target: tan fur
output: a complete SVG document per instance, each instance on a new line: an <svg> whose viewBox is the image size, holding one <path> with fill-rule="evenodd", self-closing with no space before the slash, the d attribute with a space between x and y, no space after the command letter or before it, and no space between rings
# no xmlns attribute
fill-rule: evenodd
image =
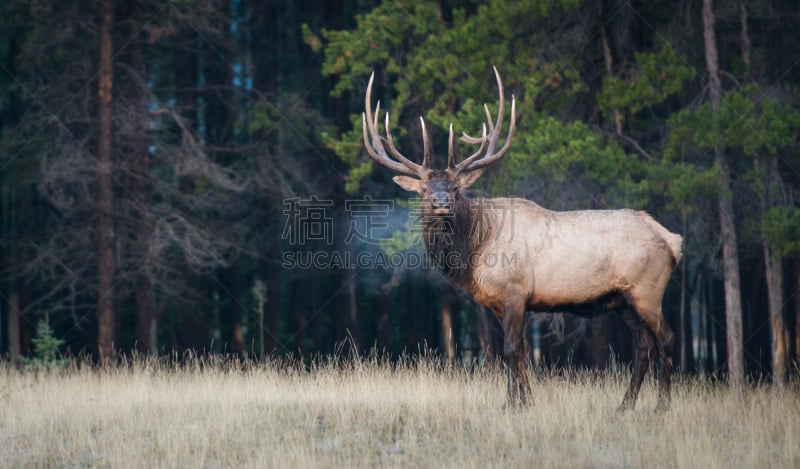
<svg viewBox="0 0 800 469"><path fill-rule="evenodd" d="M463 135L462 141L480 146L475 153L456 164L453 128L450 126L447 170L431 170L427 132L422 118L423 160L421 165L411 162L395 148L389 133L388 113L385 120L386 138L380 137L377 118L379 106L371 112L371 92L374 75L370 78L365 97L365 112L362 117L363 137L367 152L376 162L404 175L393 178L397 185L422 195L423 232L429 255L460 254L469 263L466 267L443 262L438 266L452 281L471 293L478 302L492 309L502 323L504 334L504 359L509 368L508 391L509 401L524 400L529 391L524 359L525 311L571 311L582 315L603 311L619 311L633 334L635 355L633 376L621 408L633 407L652 356L658 355L661 362L659 408L667 408L670 398L671 351L674 337L662 314L662 299L671 274L682 255L682 236L670 232L644 212L626 209L618 210L551 211L525 199L511 198L471 199L461 192L474 183L485 168L498 162L507 152L513 139L516 119L515 102L513 95L508 137L501 149L497 150L503 115L504 95L500 74L494 69L500 101L495 121L486 107L487 121L481 139ZM444 233L452 236L454 242L446 243ZM445 223L445 215L455 216Z"/></svg>
<svg viewBox="0 0 800 469"><path fill-rule="evenodd" d="M669 275L680 256L681 235L671 233L644 212L629 210L550 211L528 200L515 198L479 199L475 202L491 213L492 232L486 239L475 264L472 283L463 286L474 294L477 300L502 315L502 301L510 295L523 294L528 309L542 310L557 309L557 305L589 302L613 291L623 293L636 292L639 302L650 305L660 304ZM498 266L500 260L513 260Z"/></svg>

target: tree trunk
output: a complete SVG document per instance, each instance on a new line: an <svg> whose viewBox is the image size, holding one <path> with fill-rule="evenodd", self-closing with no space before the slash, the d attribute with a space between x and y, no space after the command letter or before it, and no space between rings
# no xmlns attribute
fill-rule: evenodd
<svg viewBox="0 0 800 469"><path fill-rule="evenodd" d="M157 317L155 313L155 302L152 282L146 272L141 272L137 274L136 285L136 291L135 296L137 312L137 347L138 351L145 355L156 356L158 352L157 327L158 326Z"/></svg>
<svg viewBox="0 0 800 469"><path fill-rule="evenodd" d="M783 317L782 308L784 291L783 286L783 274L782 257L775 252L768 239L764 238L762 243L765 266L771 338L771 356L772 382L774 386L781 387L786 383L786 375L788 344L788 333ZM755 170L762 169L764 176L762 206L762 214L764 214L777 203L782 203L776 195L781 185L781 180L777 165L777 159L773 157L768 159L766 167L759 169L760 159L758 154L754 159ZM746 71L749 72L751 43L748 31L746 0L740 0L739 4L742 59Z"/></svg>
<svg viewBox="0 0 800 469"><path fill-rule="evenodd" d="M448 286L444 285L442 289L441 300L441 318L442 340L446 357L451 363L455 361L456 357L456 345L458 333L454 325L454 314L456 314L454 306L453 295Z"/></svg>
<svg viewBox="0 0 800 469"><path fill-rule="evenodd" d="M788 348L788 331L785 324L782 311L784 291L783 284L783 258L776 253L768 239L764 238L762 242L764 255L771 337L772 379L773 385L779 387L786 383L787 356ZM776 158L770 157L764 169L764 187L762 205L763 214L777 203L781 203L779 196L781 181ZM754 160L755 168L759 169L760 160L758 154Z"/></svg>
<svg viewBox="0 0 800 469"><path fill-rule="evenodd" d="M302 352L307 332L306 328L308 313L308 305L310 301L310 296L308 292L309 272L305 271L302 276L296 279L292 283L292 288L293 296L291 304L291 310L293 322L291 331L293 343L288 345L293 348L293 352Z"/></svg>
<svg viewBox="0 0 800 469"><path fill-rule="evenodd" d="M606 25L610 20L606 18L605 11L605 1L599 2L600 8L599 20L600 26L601 40L606 73L609 78L613 77L613 57L607 31ZM619 109L613 107L612 111L614 123L614 127L616 135L622 135L622 117Z"/></svg>
<svg viewBox="0 0 800 469"><path fill-rule="evenodd" d="M609 347L611 335L610 317L604 314L591 319L590 325L591 335L590 339L591 343L591 358L593 367L599 369L604 369L609 365L610 351Z"/></svg>
<svg viewBox="0 0 800 469"><path fill-rule="evenodd" d="M310 332L309 351L314 351L318 353L327 353L323 347L321 327L323 322L319 316L320 316L327 303L323 304L324 299L322 298L324 289L324 274L327 271L311 270L311 278L310 291L311 303L309 323Z"/></svg>
<svg viewBox="0 0 800 469"><path fill-rule="evenodd" d="M225 348L227 352L235 355L240 358L245 358L245 348L243 330L241 318L242 309L241 306L241 285L238 265L234 263L230 267L220 270L218 280L220 288L220 327L224 335Z"/></svg>
<svg viewBox="0 0 800 469"><path fill-rule="evenodd" d="M714 145L715 163L719 170L719 196L720 230L722 241L726 321L728 377L730 386L736 390L742 388L744 381L744 372L742 330L742 316L739 264L730 177L730 168L725 153L724 143L720 141ZM718 56L714 29L715 19L712 8L712 0L703 0L702 15L706 63L709 77L709 91L711 112L715 114L720 106L722 93L719 73Z"/></svg>
<svg viewBox="0 0 800 469"><path fill-rule="evenodd" d="M794 339L796 363L794 365L794 370L800 371L800 298L795 297L795 308L794 314L795 324ZM795 291L800 291L800 258L798 258L795 263L795 273L794 277L795 281Z"/></svg>
<svg viewBox="0 0 800 469"><path fill-rule="evenodd" d="M679 324L679 335L678 339L679 359L680 370L684 373L688 372L691 351L690 344L692 335L690 328L691 320L689 314L688 297L690 297L688 289L689 287L687 280L688 274L688 268L687 263L683 263L680 267L680 284L681 288L680 297ZM686 231L684 222L684 235Z"/></svg>
<svg viewBox="0 0 800 469"><path fill-rule="evenodd" d="M100 27L99 36L97 138L98 178L98 201L97 238L98 298L97 303L98 319L97 342L100 361L108 361L113 354L114 336L113 284L115 265L113 253L114 241L114 227L112 217L114 203L112 184L112 93L113 79L112 38L111 33L113 25L113 0L99 0Z"/></svg>
<svg viewBox="0 0 800 469"><path fill-rule="evenodd" d="M230 26L231 10L231 0L226 0L220 5L221 13L221 19L217 25L221 31L221 38L213 44L208 43L203 52L205 66L203 72L203 77L207 84L204 94L207 103L205 113L206 126L205 135L208 144L223 147L232 144L236 108L231 87L234 74L232 64L235 60L233 51L234 47ZM227 165L236 163L240 157L235 157L225 153L215 156L215 161Z"/></svg>
<svg viewBox="0 0 800 469"><path fill-rule="evenodd" d="M783 276L782 259L776 255L769 242L765 240L763 246L765 264L771 337L772 383L777 387L783 386L786 382L787 377L786 373L787 363L786 351L787 333L782 314L783 292Z"/></svg>
<svg viewBox="0 0 800 469"><path fill-rule="evenodd" d="M341 274L337 276L339 282L345 282L341 289L341 310L339 322L344 334L341 338L347 341L354 351L360 350L361 341L358 317L358 311L356 287L356 280L351 273L341 270Z"/></svg>
<svg viewBox="0 0 800 469"><path fill-rule="evenodd" d="M129 24L130 58L133 77L133 85L130 92L130 99L136 106L133 119L134 132L132 146L133 161L131 167L132 177L130 181L130 190L133 201L133 230L132 255L137 269L135 291L137 335L137 350L144 355L156 356L158 352L157 335L157 317L155 313L155 299L152 280L148 274L149 261L148 257L149 245L153 227L148 210L150 206L150 157L147 144L147 126L148 112L145 63L143 56L143 42L139 36L141 31L141 6L139 1L133 1L131 7L131 16Z"/></svg>
<svg viewBox="0 0 800 469"><path fill-rule="evenodd" d="M189 299L178 308L178 328L177 335L178 343L181 348L188 349L199 355L205 353L212 353L213 335L209 329L209 324L213 324L213 316L209 311L206 302L197 299L189 291L185 291L182 296ZM188 272L189 283L197 286L198 290L213 291L213 286L200 276L194 272Z"/></svg>
<svg viewBox="0 0 800 469"><path fill-rule="evenodd" d="M392 346L390 325L389 302L390 288L381 288L380 294L378 298L377 337L381 351L386 350L391 352Z"/></svg>
<svg viewBox="0 0 800 469"><path fill-rule="evenodd" d="M502 330L493 312L487 308L477 305L476 310L480 343L485 362L493 362L502 358L502 349L503 339Z"/></svg>
<svg viewBox="0 0 800 469"><path fill-rule="evenodd" d="M262 360L265 356L266 347L265 326L265 305L267 301L267 290L266 284L262 279L258 278L256 281L252 291L256 299L256 308L258 323L258 336L259 342L258 357L257 359Z"/></svg>
<svg viewBox="0 0 800 469"><path fill-rule="evenodd" d="M746 73L749 73L750 65L750 57L751 43L750 36L748 32L748 25L747 4L747 0L740 0L739 5L740 33L742 59Z"/></svg>
<svg viewBox="0 0 800 469"><path fill-rule="evenodd" d="M267 262L263 262L263 270L266 276L265 286L266 294L266 308L264 324L264 345L267 354L276 352L279 346L278 337L278 321L281 310L280 293L283 289L284 284L282 282L276 267Z"/></svg>
<svg viewBox="0 0 800 469"><path fill-rule="evenodd" d="M21 353L20 334L20 323L19 296L15 293L11 293L8 302L8 331L9 353L12 363L18 359Z"/></svg>
<svg viewBox="0 0 800 469"><path fill-rule="evenodd" d="M708 282L703 272L703 266L698 266L698 271L696 284L697 286L696 290L698 298L698 329L696 333L698 343L696 359L700 361L696 364L697 372L704 374L709 372L708 348L707 344L708 340L708 336L707 332L709 328L708 323L709 316L711 315L708 298L709 294Z"/></svg>

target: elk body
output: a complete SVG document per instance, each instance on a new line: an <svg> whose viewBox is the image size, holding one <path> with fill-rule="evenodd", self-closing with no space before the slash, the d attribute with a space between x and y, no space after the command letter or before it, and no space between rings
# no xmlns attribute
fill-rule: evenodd
<svg viewBox="0 0 800 469"><path fill-rule="evenodd" d="M379 102L373 114L371 104L372 77L367 88L363 121L364 140L369 154L376 162L402 174L393 179L398 185L421 196L421 219L424 240L430 257L453 283L472 294L476 301L491 309L501 322L504 335L503 357L508 369L508 403L524 401L530 390L525 370L524 329L526 312L568 312L585 316L608 312L619 313L632 332L635 353L632 378L621 405L622 409L634 407L643 380L652 359L660 358L659 409L669 407L674 335L662 315L662 299L671 275L681 256L682 237L670 232L644 212L625 209L617 210L551 211L523 198L470 198L465 190L477 180L484 168L500 160L510 147L515 131L515 101L512 97L509 133L502 148L497 149L504 111L504 96L502 82L495 68L500 101L496 122L486 107L487 122L479 139L463 134L462 141L480 146L475 153L456 164L452 124L450 128L447 170L433 170L429 164L430 154L427 133L422 118L423 164L412 163L395 148L389 128L388 112L385 121L385 138L378 131Z"/></svg>

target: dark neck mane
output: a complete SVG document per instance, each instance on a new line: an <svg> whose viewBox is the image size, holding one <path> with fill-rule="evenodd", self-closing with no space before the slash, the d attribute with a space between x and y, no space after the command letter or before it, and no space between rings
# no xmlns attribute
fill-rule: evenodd
<svg viewBox="0 0 800 469"><path fill-rule="evenodd" d="M456 203L454 213L446 216L431 215L422 217L423 235L429 257L432 262L444 275L457 284L467 282L471 279L472 267L469 261L474 261L491 229L493 220L492 213L488 208L486 199L471 199L462 195Z"/></svg>

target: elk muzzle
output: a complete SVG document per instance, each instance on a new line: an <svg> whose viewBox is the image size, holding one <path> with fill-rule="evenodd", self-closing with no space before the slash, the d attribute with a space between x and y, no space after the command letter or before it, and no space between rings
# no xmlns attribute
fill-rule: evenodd
<svg viewBox="0 0 800 469"><path fill-rule="evenodd" d="M430 197L431 201L431 206L435 213L448 212L450 209L452 201L448 193L444 191L438 191L433 193Z"/></svg>

